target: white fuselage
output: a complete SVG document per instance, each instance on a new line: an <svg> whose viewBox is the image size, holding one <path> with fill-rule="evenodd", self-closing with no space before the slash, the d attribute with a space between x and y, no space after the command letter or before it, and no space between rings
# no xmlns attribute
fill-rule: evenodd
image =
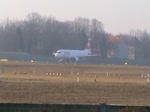
<svg viewBox="0 0 150 112"><path fill-rule="evenodd" d="M75 57L79 58L78 57L90 56L91 55L91 51L87 49L88 50L70 50L60 49L62 50L58 50L55 54L55 57L58 58L77 58Z"/></svg>

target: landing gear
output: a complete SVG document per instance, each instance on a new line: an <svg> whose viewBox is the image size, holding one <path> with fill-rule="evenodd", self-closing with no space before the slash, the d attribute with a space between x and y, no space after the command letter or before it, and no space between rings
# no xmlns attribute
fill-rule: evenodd
<svg viewBox="0 0 150 112"><path fill-rule="evenodd" d="M61 65L63 63L70 64L68 63L72 64L76 64L78 60L75 58L68 58L66 59L60 59L58 60Z"/></svg>
<svg viewBox="0 0 150 112"><path fill-rule="evenodd" d="M75 63L76 61L76 59L75 58L71 58L70 61L71 63Z"/></svg>

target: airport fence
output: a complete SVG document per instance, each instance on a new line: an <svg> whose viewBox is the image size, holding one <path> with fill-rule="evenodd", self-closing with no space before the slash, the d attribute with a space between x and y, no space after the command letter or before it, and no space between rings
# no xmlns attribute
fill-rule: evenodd
<svg viewBox="0 0 150 112"><path fill-rule="evenodd" d="M98 112L98 105L77 105L61 104L16 104L10 103L6 103L4 104L0 104L0 112Z"/></svg>
<svg viewBox="0 0 150 112"><path fill-rule="evenodd" d="M19 104L11 103L1 103L0 106L0 112L150 112L150 107L146 106L134 106L118 105L108 105L104 104L96 105L88 105L72 104L21 104L17 103Z"/></svg>

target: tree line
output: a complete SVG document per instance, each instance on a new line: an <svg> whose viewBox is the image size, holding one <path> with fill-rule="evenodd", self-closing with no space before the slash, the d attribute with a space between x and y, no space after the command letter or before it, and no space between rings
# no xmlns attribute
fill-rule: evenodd
<svg viewBox="0 0 150 112"><path fill-rule="evenodd" d="M100 55L101 58L107 58L107 54L112 51L116 49L117 49L118 46L110 41L109 41L111 36L114 36L104 30L104 26L102 22L96 19L80 18L76 18L72 21L67 21L63 22L58 20L51 16L49 17L44 17L40 15L37 13L29 13L24 20L10 20L8 19L0 23L0 51L17 52L23 52L28 53L33 55L37 55L52 56L54 51L55 52L59 49L84 49L86 45L88 38L91 38L91 46L93 53L101 54ZM136 58L150 58L150 49L149 51L150 45L150 35L148 32L139 30L131 30L130 33L126 34L120 34L119 36L127 41L128 45L130 45L134 47L135 55L136 53Z"/></svg>

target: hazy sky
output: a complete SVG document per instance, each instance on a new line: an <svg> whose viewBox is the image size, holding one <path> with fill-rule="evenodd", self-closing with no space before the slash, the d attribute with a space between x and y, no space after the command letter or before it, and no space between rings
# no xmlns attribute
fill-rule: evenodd
<svg viewBox="0 0 150 112"><path fill-rule="evenodd" d="M0 0L0 20L3 20L7 18L14 19L23 19L27 16L26 15L32 12L36 12L43 16L52 16L56 17L56 19L64 21L67 20L72 20L77 17L80 17L95 18L101 21L104 25L104 27L106 31L114 34L121 33L125 33L129 32L130 29L137 29L146 30L150 32L150 0Z"/></svg>

